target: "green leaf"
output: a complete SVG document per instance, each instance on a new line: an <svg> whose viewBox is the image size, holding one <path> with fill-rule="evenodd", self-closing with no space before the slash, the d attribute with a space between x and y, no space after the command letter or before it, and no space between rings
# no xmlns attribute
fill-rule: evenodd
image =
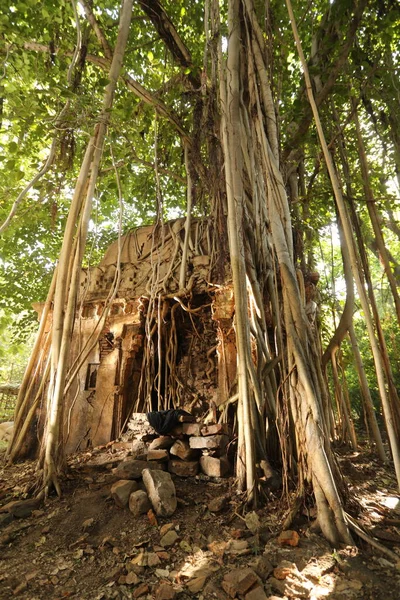
<svg viewBox="0 0 400 600"><path fill-rule="evenodd" d="M13 153L17 152L18 148L18 144L15 142L10 142L8 146L8 149L10 153Z"/></svg>

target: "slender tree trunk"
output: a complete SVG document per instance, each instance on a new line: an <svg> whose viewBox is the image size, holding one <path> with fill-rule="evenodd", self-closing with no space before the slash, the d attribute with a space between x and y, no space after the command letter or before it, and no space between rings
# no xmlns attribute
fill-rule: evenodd
<svg viewBox="0 0 400 600"><path fill-rule="evenodd" d="M220 64L220 81L222 116L223 137L228 214L228 234L235 303L236 338L238 357L237 372L239 391L239 400L243 417L243 438L239 440L239 450L241 454L240 446L245 447L246 465L246 487L249 500L255 499L255 463L249 391L247 378L248 374L248 358L249 338L247 308L247 294L244 259L243 232L243 201L242 162L240 132L241 128L239 108L240 94L239 84L240 74L240 41L239 0L230 0L229 5L228 21L229 25L229 35L226 84L224 81L224 75Z"/></svg>
<svg viewBox="0 0 400 600"><path fill-rule="evenodd" d="M350 440L353 450L356 450L358 446L354 426L351 419L351 415L349 413L339 376L336 356L337 352L333 352L331 358L332 370L335 389L335 393L342 417L343 421L343 436L349 436L342 441Z"/></svg>
<svg viewBox="0 0 400 600"><path fill-rule="evenodd" d="M383 445L368 384L366 377L362 359L354 330L353 319L351 318L348 329L351 342L364 405L370 431L376 444L378 455L385 464L388 460ZM334 106L332 108L336 125L338 132L338 144L345 180L347 195L353 223L360 249L361 261L364 267L364 273L368 272L367 267L366 256L361 244L362 238L357 216L352 199L353 195L351 177L343 140L343 135L337 112ZM353 281L349 255L345 241L343 238L343 229L340 224L339 219L339 229L343 259L344 277L345 277L347 294L346 305L350 290L353 298L352 305L354 307L354 298ZM376 313L373 302L372 306L374 317L376 323ZM379 333L380 326L378 321L377 325Z"/></svg>
<svg viewBox="0 0 400 600"><path fill-rule="evenodd" d="M356 128L358 147L364 190L368 211L373 229L378 250L389 284L395 304L398 323L400 327L400 297L398 293L396 280L391 267L382 232L380 219L377 210L374 196L371 185L370 179L369 168L363 138L361 133L356 104L355 99L352 98L354 121Z"/></svg>
<svg viewBox="0 0 400 600"><path fill-rule="evenodd" d="M358 269L357 259L351 229L347 217L341 191L332 160L325 138L314 98L306 61L302 49L295 22L290 0L286 0L291 21L292 27L306 82L307 92L313 113L320 141L323 151L342 223L346 242L349 251L352 271L357 287L366 322L375 363L378 381L392 453L399 489L400 487L400 452L399 441L396 432L391 406L386 391L381 357L376 339L368 302Z"/></svg>
<svg viewBox="0 0 400 600"><path fill-rule="evenodd" d="M374 408L362 359L353 325L351 325L349 329L350 340L359 381L361 390L363 404L372 438L371 441L375 442L377 451L380 459L386 464L389 462L386 454L384 448L380 432L378 425Z"/></svg>
<svg viewBox="0 0 400 600"><path fill-rule="evenodd" d="M95 186L111 109L117 82L121 69L130 26L132 7L132 0L125 0L121 10L120 22L116 46L111 63L109 74L109 83L106 88L101 116L94 135L89 143L78 179L68 219L61 252L54 304L54 325L52 343L52 375L49 390L49 407L45 441L44 470L44 490L46 495L53 484L59 496L61 492L57 475L61 461L59 453L62 449L60 442L62 415L62 401L64 396L65 380L68 364L70 342L72 331L77 292L78 271L82 261ZM73 260L69 261L77 223L80 212L80 222L77 234L78 241ZM82 195L90 170L90 177L84 206L82 200Z"/></svg>
<svg viewBox="0 0 400 600"><path fill-rule="evenodd" d="M350 200L352 224L357 236L358 247L364 274L369 303L372 311L373 319L378 339L381 358L381 363L388 388L388 395L392 412L394 427L397 433L397 438L400 439L400 402L394 378L388 350L375 297L373 284L370 272L368 260L358 217L352 198Z"/></svg>

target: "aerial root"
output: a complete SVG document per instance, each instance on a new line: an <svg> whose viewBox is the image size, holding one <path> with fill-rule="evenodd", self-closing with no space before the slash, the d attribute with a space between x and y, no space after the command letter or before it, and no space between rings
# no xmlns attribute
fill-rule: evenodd
<svg viewBox="0 0 400 600"><path fill-rule="evenodd" d="M394 561L396 565L400 566L400 557L389 549L380 543L375 540L374 538L367 534L352 516L345 512L345 518L347 523L352 530L362 539L374 547Z"/></svg>

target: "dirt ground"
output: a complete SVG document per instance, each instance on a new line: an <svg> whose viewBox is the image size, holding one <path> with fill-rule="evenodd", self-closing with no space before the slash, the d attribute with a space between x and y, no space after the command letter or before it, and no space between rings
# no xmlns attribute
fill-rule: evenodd
<svg viewBox="0 0 400 600"><path fill-rule="evenodd" d="M35 507L29 517L11 519L11 514L1 510L8 502L32 497L35 463L28 462L7 466L1 461L0 475L0 599L21 598L30 600L71 598L85 600L137 598L162 600L191 598L224 600L234 596L236 590L226 583L249 569L258 582L248 591L237 586L237 597L252 600L267 598L300 598L340 600L400 600L400 500L393 473L383 468L368 454L341 452L339 456L352 496L361 508L356 516L359 524L376 540L398 556L398 562L356 537L358 547L332 547L310 527L312 511L300 517L292 526L292 546L279 537L288 507L279 492L270 492L267 505L245 517L241 496L236 493L233 478L214 480L203 475L190 478L173 477L179 505L172 517L154 519L150 512L135 518L128 508L118 508L110 496L110 488L115 479L112 469L126 456L126 451L117 451L112 446L71 457L68 475L63 481L63 498L51 497ZM221 499L219 510L215 512L216 499ZM176 532L167 540L165 534L169 531Z"/></svg>

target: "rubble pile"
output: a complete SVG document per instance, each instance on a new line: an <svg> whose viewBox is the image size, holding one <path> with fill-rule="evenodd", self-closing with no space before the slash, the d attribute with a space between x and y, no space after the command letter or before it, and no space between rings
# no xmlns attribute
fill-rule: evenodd
<svg viewBox="0 0 400 600"><path fill-rule="evenodd" d="M131 420L130 427L136 437L130 442L120 442L113 445L116 450L126 449L130 454L113 469L113 474L118 479L111 488L111 495L118 507L129 507L130 511L137 516L153 509L158 516L171 516L176 508L176 499L175 488L171 475L187 478L197 476L200 472L209 477L218 478L226 476L230 471L230 465L226 453L230 438L227 424L216 423L194 422L192 417L180 417L181 422L175 425L167 435L158 435L141 414Z"/></svg>

